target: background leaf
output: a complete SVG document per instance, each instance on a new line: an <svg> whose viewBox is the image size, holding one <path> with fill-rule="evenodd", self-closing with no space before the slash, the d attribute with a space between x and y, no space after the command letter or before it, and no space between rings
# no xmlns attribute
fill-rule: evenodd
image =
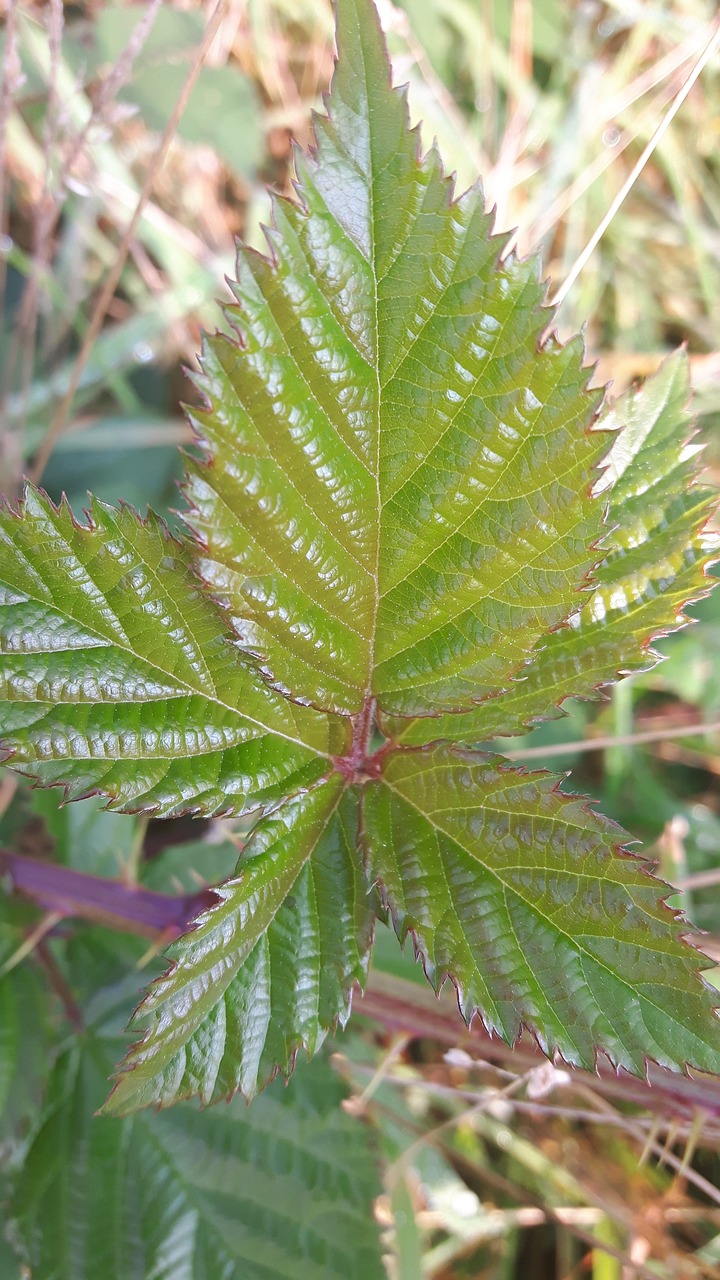
<svg viewBox="0 0 720 1280"><path fill-rule="evenodd" d="M43 817L49 835L54 842L54 853L57 860L77 870L115 878L121 877L131 860L134 844L137 838L134 824L108 812L99 798L88 798L83 804L65 805L61 803L61 795L57 789L37 790L33 798L34 811Z"/></svg>
<svg viewBox="0 0 720 1280"><path fill-rule="evenodd" d="M54 1008L45 982L37 967L27 963L15 963L16 955L33 923L33 915L23 904L0 895L0 1148L4 1149L4 1161L8 1164L14 1141L24 1138L29 1127L34 1123L57 1042L62 1039L62 1029L58 1028Z"/></svg>
<svg viewBox="0 0 720 1280"><path fill-rule="evenodd" d="M252 83L237 66L202 66L178 126L178 136L187 142L213 147L238 175L253 175L261 158L260 106ZM206 24L201 12L180 11L161 5L133 63L129 79L120 89L120 98L136 106L146 127L161 132L166 126L188 74L191 58L201 41ZM110 73L126 50L132 31L146 14L143 6L104 5L91 23L73 23L65 51L72 66L88 80L102 72Z"/></svg>
<svg viewBox="0 0 720 1280"><path fill-rule="evenodd" d="M324 1062L318 1061L298 1072L291 1092L276 1085L248 1110L242 1101L201 1113L179 1107L170 1115L143 1115L124 1122L92 1116L103 1095L108 1066L119 1044L90 1035L61 1058L52 1076L42 1120L18 1180L12 1208L16 1229L34 1280L92 1280L129 1274L172 1280L284 1280L301 1274L304 1280L380 1280L384 1276L370 1203L379 1188L368 1131L341 1111L343 1089Z"/></svg>

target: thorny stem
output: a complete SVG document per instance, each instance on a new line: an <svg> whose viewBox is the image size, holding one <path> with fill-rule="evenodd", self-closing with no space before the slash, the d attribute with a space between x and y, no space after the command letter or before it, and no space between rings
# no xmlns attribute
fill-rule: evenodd
<svg viewBox="0 0 720 1280"><path fill-rule="evenodd" d="M217 900L211 888L185 896L167 895L85 873L30 857L0 850L0 873L8 876L13 889L47 911L54 911L66 918L77 917L117 929L153 938L163 935L169 940L187 930L194 918Z"/></svg>
<svg viewBox="0 0 720 1280"><path fill-rule="evenodd" d="M198 915L217 901L212 888L190 895L166 895L98 877L0 849L0 875L6 876L13 890L45 910L61 914L65 921L74 917L154 939L160 946L187 931ZM462 1046L482 1060L510 1063L517 1070L526 1071L547 1061L533 1041L526 1038L514 1049L486 1032L478 1018L467 1028L448 992L438 999L431 991L405 980L373 972L356 1010L393 1032L413 1038L429 1038L451 1047ZM700 1109L711 1115L720 1115L720 1085L717 1081L680 1076L650 1063L646 1081L618 1074L601 1064L597 1075L573 1069L572 1078L611 1098L667 1113L669 1106L677 1117L690 1118Z"/></svg>

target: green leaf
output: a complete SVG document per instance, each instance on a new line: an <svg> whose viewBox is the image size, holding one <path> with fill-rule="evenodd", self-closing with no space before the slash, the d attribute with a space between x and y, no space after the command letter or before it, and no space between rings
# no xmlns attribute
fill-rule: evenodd
<svg viewBox="0 0 720 1280"><path fill-rule="evenodd" d="M412 931L433 980L454 979L467 1017L475 1010L510 1040L526 1022L547 1049L589 1064L597 1047L636 1072L648 1056L672 1066L719 1067L720 1028L680 923L658 901L664 889L618 847L614 829L546 780L510 773L498 759L413 747L443 738L474 741L514 732L557 712L557 703L648 664L649 638L676 625L682 602L703 592L708 496L693 486L694 462L685 450L687 364L676 356L643 392L621 401L604 425L630 421L599 471L610 436L593 428L601 393L587 390L580 339L562 346L551 336L537 262L519 262L492 231L479 186L455 200L435 150L421 158L402 92L392 91L387 56L372 0L337 0L339 61L313 153L297 157L297 200L277 199L268 257L241 250L230 334L206 339L200 383L206 403L192 413L203 455L188 462L189 539L175 543L156 519L95 504L87 528L31 489L20 514L0 514L0 694L5 702L2 730L14 764L75 797L100 792L116 809L260 815L236 874L218 890L219 901L175 947L172 966L137 1012L145 1037L131 1049L109 1109L253 1092L347 1018L352 987L366 974L375 902L369 892L365 856L403 932Z"/></svg>
<svg viewBox="0 0 720 1280"><path fill-rule="evenodd" d="M598 554L591 546L602 530L603 506L588 493L595 465L606 448L605 438L589 430L600 396L587 391L581 342L541 341L548 322L537 262L501 256L507 237L493 236L479 185L455 201L435 150L419 160L417 132L408 130L405 94L391 91L387 55L369 0L339 0L338 59L326 116L316 121L317 155L298 158L298 203L278 199L269 243L272 259L241 249L232 319L241 337L206 340L200 384L211 407L192 416L209 455L207 466L190 464L191 521L204 543L199 567L245 647L258 654L277 686L320 707L356 713L370 694L383 710L406 714L461 709L495 691L523 665L540 636L564 619Z"/></svg>
<svg viewBox="0 0 720 1280"><path fill-rule="evenodd" d="M659 885L632 856L620 851L621 830L592 811L584 800L560 794L556 777L514 770L499 758L447 746L420 752L397 751L386 756L381 778L365 788L364 823L367 856L401 938L411 933L431 983L437 988L450 976L456 985L461 1009L467 1020L478 1010L486 1026L513 1043L525 1024L533 1030L546 1054L560 1053L568 1063L594 1068L596 1050L603 1050L615 1064L642 1074L647 1057L676 1070L689 1063L708 1071L720 1071L720 1021L713 1011L718 994L697 980L699 954L680 937L674 914L659 902Z"/></svg>
<svg viewBox="0 0 720 1280"><path fill-rule="evenodd" d="M20 1261L15 1252L7 1242L0 1235L0 1264L1 1272L5 1280L25 1280L27 1273L23 1276Z"/></svg>
<svg viewBox="0 0 720 1280"><path fill-rule="evenodd" d="M0 1117L3 1114L17 1067L19 1032L19 1018L14 984L10 974L0 978Z"/></svg>
<svg viewBox="0 0 720 1280"><path fill-rule="evenodd" d="M11 763L48 784L62 783L70 799L100 791L121 811L146 809L165 816L182 812L240 812L282 797L290 789L313 782L328 770L327 752L342 746L342 723L283 700L266 687L228 641L211 602L204 598L189 569L187 552L171 539L155 516L143 522L130 510L93 504L91 526L77 525L66 505L56 509L40 494L29 488L19 517L10 511L0 512L0 692L6 704L1 732L13 751Z"/></svg>
<svg viewBox="0 0 720 1280"><path fill-rule="evenodd" d="M24 1133L29 1123L33 1123L48 1072L57 1029L48 997L48 990L38 966L18 958L23 945L37 921L36 914L26 901L0 891L0 1151L6 1146L5 1157L9 1152L7 1142Z"/></svg>
<svg viewBox="0 0 720 1280"><path fill-rule="evenodd" d="M143 885L158 892L196 893L200 888L227 880L233 875L238 859L238 839L227 838L223 840L190 840L162 849L159 855L143 861L140 870Z"/></svg>
<svg viewBox="0 0 720 1280"><path fill-rule="evenodd" d="M69 31L69 46L72 51L73 66L95 75L104 66L113 68L126 50L129 39L145 16L145 9L138 5L109 5L104 6L94 17L92 23L75 24ZM153 67L156 71L166 63L175 64L189 59L204 35L205 21L202 13L163 8L159 9L152 22L133 62L133 68ZM72 35L81 36L74 45Z"/></svg>
<svg viewBox="0 0 720 1280"><path fill-rule="evenodd" d="M247 178L255 175L263 156L260 107L252 84L236 66L203 66L176 130L179 136L187 142L213 148L235 173ZM150 65L138 69L122 95L137 104L141 118L148 127L160 133L166 127L188 76L189 63L172 66L164 62L160 69Z"/></svg>
<svg viewBox="0 0 720 1280"><path fill-rule="evenodd" d="M32 791L32 808L34 813L41 816L54 843L54 856L56 860L79 871L112 877L121 877L126 866L131 862L133 846L137 836L134 823L127 821L124 815L108 813L99 798L88 799L81 805L64 805L56 789Z"/></svg>
<svg viewBox="0 0 720 1280"><path fill-rule="evenodd" d="M382 1280L378 1233L372 1217L372 1199L380 1190L367 1129L341 1111L343 1088L323 1061L299 1071L291 1091L274 1086L248 1110L242 1102L199 1114L181 1106L171 1114L145 1114L123 1122L92 1116L103 1095L108 1059L118 1044L89 1037L61 1059L54 1073L41 1126L31 1146L18 1182L12 1207L16 1231L34 1280L97 1280L101 1277L141 1276L161 1280L309 1280Z"/></svg>
<svg viewBox="0 0 720 1280"><path fill-rule="evenodd" d="M290 800L257 825L239 864L238 875L215 890L221 902L200 917L194 930L172 947L173 965L165 976L153 984L134 1021L147 1028L144 1038L130 1051L106 1110L120 1115L143 1105L167 1106L176 1100L198 1094L204 1103L240 1090L249 1098L280 1069L288 1073L300 1048L313 1055L330 1029L348 1019L352 987L366 976L375 917L355 848L356 802L336 773L334 779Z"/></svg>
<svg viewBox="0 0 720 1280"><path fill-rule="evenodd" d="M523 672L507 689L469 713L426 720L387 722L386 731L408 745L446 738L473 743L520 732L539 721L559 717L563 698L595 696L600 688L624 675L649 669L661 659L649 642L684 625L683 606L708 592L707 564L718 540L705 526L717 505L717 494L698 484L697 449L688 443L691 432L689 367L686 353L682 349L667 358L656 374L638 391L627 391L602 418L602 425L619 432L606 459L606 470L595 491L609 496L608 533L603 542L607 555L594 574L596 585L581 608L571 614L566 625L545 636Z"/></svg>

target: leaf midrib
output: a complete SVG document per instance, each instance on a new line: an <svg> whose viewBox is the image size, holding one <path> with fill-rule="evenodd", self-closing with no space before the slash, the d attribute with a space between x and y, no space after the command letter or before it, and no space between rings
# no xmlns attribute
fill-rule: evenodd
<svg viewBox="0 0 720 1280"><path fill-rule="evenodd" d="M376 648L380 602L380 562L383 503L380 476L381 448L381 410L383 389L380 374L379 347L380 343L378 281L376 266L376 210L375 167L373 149L374 132L372 124L371 89L368 77L367 59L363 56L362 67L364 94L368 124L368 143L369 149L368 184L370 249L369 266L372 284L374 348L374 371L376 383L376 411L375 434L376 442L375 465L375 479L377 510L377 522L373 579L373 603L367 671L367 682L364 697L365 705L372 702L374 695L375 652Z"/></svg>

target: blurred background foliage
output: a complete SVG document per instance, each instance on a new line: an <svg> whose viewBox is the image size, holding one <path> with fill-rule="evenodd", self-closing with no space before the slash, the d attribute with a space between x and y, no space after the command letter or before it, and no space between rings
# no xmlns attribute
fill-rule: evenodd
<svg viewBox="0 0 720 1280"><path fill-rule="evenodd" d="M155 507L177 528L182 447L191 444L180 402L194 398L184 367L193 365L201 327L217 327L238 234L260 249L270 210L267 186L292 194L292 139L306 144L332 70L332 11L326 0L223 0L217 30L179 120L174 109L207 32L215 6L192 0L5 2L0 39L0 490L17 497L25 473L81 509L89 489L103 499ZM383 1184L376 1205L392 1280L547 1280L720 1276L720 1124L709 1101L645 1095L629 1085L539 1066L528 1044L514 1054L466 1036L448 997L438 1003L418 985L418 969L382 928L369 997L332 1051L349 1094L345 1109L374 1131ZM464 189L481 172L500 230L514 228L520 253L539 247L554 289L565 279L711 35L718 8L709 0L378 0L398 83L409 83L411 113ZM710 482L720 480L720 59L716 55L699 80L559 309L560 335L584 328L589 358L615 393L654 370L668 349L687 343ZM720 591L692 608L697 624L660 644L668 660L595 703L567 704L567 717L503 745L540 766L574 770L568 786L600 796L602 809L638 835L677 891L670 900L708 933L705 948L720 959L720 601ZM49 1063L62 1060L79 1023L118 1026L137 988L159 970L164 937L140 938L93 924L68 925L9 895L0 898L0 1202L39 1139L38 1118L47 1108ZM93 800L67 808L5 774L0 785L0 843L6 850L166 893L192 893L230 873L242 834L236 825L178 820L163 824L105 814ZM0 1274L9 1279L47 1274L14 1261L30 1206L4 1201L8 1241L0 1241Z"/></svg>

